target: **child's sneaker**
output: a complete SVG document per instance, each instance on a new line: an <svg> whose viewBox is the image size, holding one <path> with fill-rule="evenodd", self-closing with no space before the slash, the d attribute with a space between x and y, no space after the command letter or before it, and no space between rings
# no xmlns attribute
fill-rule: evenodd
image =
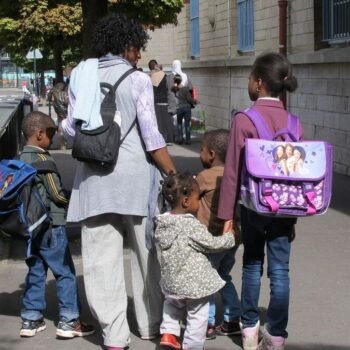
<svg viewBox="0 0 350 350"><path fill-rule="evenodd" d="M80 322L79 318L74 320L69 322L67 322L63 320L59 321L58 326L56 332L56 336L58 337L67 338L82 337L90 335L94 333L95 331L93 327L84 323Z"/></svg>
<svg viewBox="0 0 350 350"><path fill-rule="evenodd" d="M225 321L219 326L216 328L216 332L220 335L228 336L231 335L236 335L241 334L241 331L239 321L238 319L236 320L237 319L230 321L229 322Z"/></svg>
<svg viewBox="0 0 350 350"><path fill-rule="evenodd" d="M36 335L36 333L37 333L46 329L46 325L44 320L42 317L42 319L34 321L32 320L23 320L20 332L20 336L23 337L32 337Z"/></svg>
<svg viewBox="0 0 350 350"><path fill-rule="evenodd" d="M257 350L258 348L258 338L259 334L260 322L258 321L256 325L252 327L243 328L242 324L240 323L241 330L242 334L243 350Z"/></svg>
<svg viewBox="0 0 350 350"><path fill-rule="evenodd" d="M280 336L274 336L270 335L265 326L262 333L263 333L263 337L260 343L259 344L258 350L284 350L285 340L286 339Z"/></svg>
<svg viewBox="0 0 350 350"><path fill-rule="evenodd" d="M172 334L168 333L164 333L161 338L160 345L168 349L174 349L179 350L181 349L181 345L178 341L176 336Z"/></svg>
<svg viewBox="0 0 350 350"><path fill-rule="evenodd" d="M216 338L216 332L215 325L208 324L206 334L206 340L211 340Z"/></svg>

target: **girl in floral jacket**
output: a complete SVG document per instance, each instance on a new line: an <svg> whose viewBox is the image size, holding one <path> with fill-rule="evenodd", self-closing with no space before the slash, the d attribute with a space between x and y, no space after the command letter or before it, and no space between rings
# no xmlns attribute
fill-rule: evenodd
<svg viewBox="0 0 350 350"><path fill-rule="evenodd" d="M235 244L234 235L230 233L215 237L209 233L205 225L201 224L194 216L198 212L200 195L198 184L189 173L177 173L168 177L163 184L162 193L171 206L172 210L157 217L155 237L161 252L161 285L165 298L163 313L163 321L160 328L161 338L161 345L175 349L182 349L177 337L181 335L179 323L183 310L187 310L187 323L183 341L183 349L202 350L204 344L209 312L209 296L221 289L225 284L211 264L207 257L206 253L215 252L232 248Z"/></svg>

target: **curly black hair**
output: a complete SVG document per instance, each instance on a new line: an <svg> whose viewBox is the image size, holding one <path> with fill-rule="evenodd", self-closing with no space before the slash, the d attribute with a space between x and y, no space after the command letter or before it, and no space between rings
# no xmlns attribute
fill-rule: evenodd
<svg viewBox="0 0 350 350"><path fill-rule="evenodd" d="M55 129L55 125L52 119L46 114L39 111L33 111L25 116L23 119L21 127L22 131L24 135L25 139L27 139L33 135L37 130L40 130Z"/></svg>
<svg viewBox="0 0 350 350"><path fill-rule="evenodd" d="M202 143L206 146L209 151L215 151L215 152L218 156L221 162L225 162L226 155L228 144L229 135L229 131L225 129L217 129L215 130L211 130L206 132L203 136Z"/></svg>
<svg viewBox="0 0 350 350"><path fill-rule="evenodd" d="M149 37L146 31L139 22L132 18L128 18L125 14L111 14L102 18L95 26L92 36L92 49L95 57L100 57L110 53L115 55L119 55L123 53L125 49L132 48L141 49L145 49Z"/></svg>
<svg viewBox="0 0 350 350"><path fill-rule="evenodd" d="M162 193L165 199L168 201L172 208L176 207L182 195L183 196L190 196L194 188L195 184L197 184L196 180L193 177L189 172L177 172L179 173L169 175L164 181L162 188Z"/></svg>

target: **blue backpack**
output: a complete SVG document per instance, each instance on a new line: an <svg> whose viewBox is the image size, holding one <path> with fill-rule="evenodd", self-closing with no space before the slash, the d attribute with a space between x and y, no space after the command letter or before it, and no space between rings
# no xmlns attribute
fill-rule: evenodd
<svg viewBox="0 0 350 350"><path fill-rule="evenodd" d="M48 211L39 194L34 177L39 173L52 172L58 173L55 163L51 161L41 161L30 164L24 162L20 160L0 160L0 230L2 234L6 236L21 237L28 240L28 245L27 256L29 256L31 251L31 243L40 233L44 232L50 227L51 221Z"/></svg>

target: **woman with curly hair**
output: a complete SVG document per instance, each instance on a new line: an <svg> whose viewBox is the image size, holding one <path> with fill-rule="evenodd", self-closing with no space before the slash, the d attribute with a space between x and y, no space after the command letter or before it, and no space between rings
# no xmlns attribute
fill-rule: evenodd
<svg viewBox="0 0 350 350"><path fill-rule="evenodd" d="M154 109L153 90L150 78L142 72L135 70L122 81L116 92L116 100L119 111L122 136L128 135L120 147L117 164L110 172L82 162L78 162L72 194L68 212L68 221L81 222L82 228L82 253L86 294L90 309L101 325L105 344L109 350L122 349L128 347L130 340L130 332L127 320L127 296L125 288L123 257L123 234L126 233L131 253L131 271L133 300L139 332L142 339L152 339L158 336L160 323L162 319L162 295L159 285L160 273L158 261L150 239L148 215L151 219L155 214L149 210L156 205L158 169L167 175L175 171L175 166L169 156L164 139L158 130ZM83 67L77 67L72 73L70 88L70 105L68 117L65 121L64 128L67 134L74 136L75 120L79 108L86 108L90 101L86 96L91 96L92 85L84 80L92 80L96 72L98 83L98 95L100 95L99 82L106 82L112 85L127 71L136 66L140 56L140 50L145 48L148 38L146 32L140 24L124 15L113 14L104 18L96 25L93 35L92 45L98 59L85 61ZM98 124L98 118L92 116L87 125ZM127 133L136 118L137 124ZM89 66L89 71L84 70L84 65ZM97 101L93 107L100 107ZM97 69L92 69L94 62Z"/></svg>

